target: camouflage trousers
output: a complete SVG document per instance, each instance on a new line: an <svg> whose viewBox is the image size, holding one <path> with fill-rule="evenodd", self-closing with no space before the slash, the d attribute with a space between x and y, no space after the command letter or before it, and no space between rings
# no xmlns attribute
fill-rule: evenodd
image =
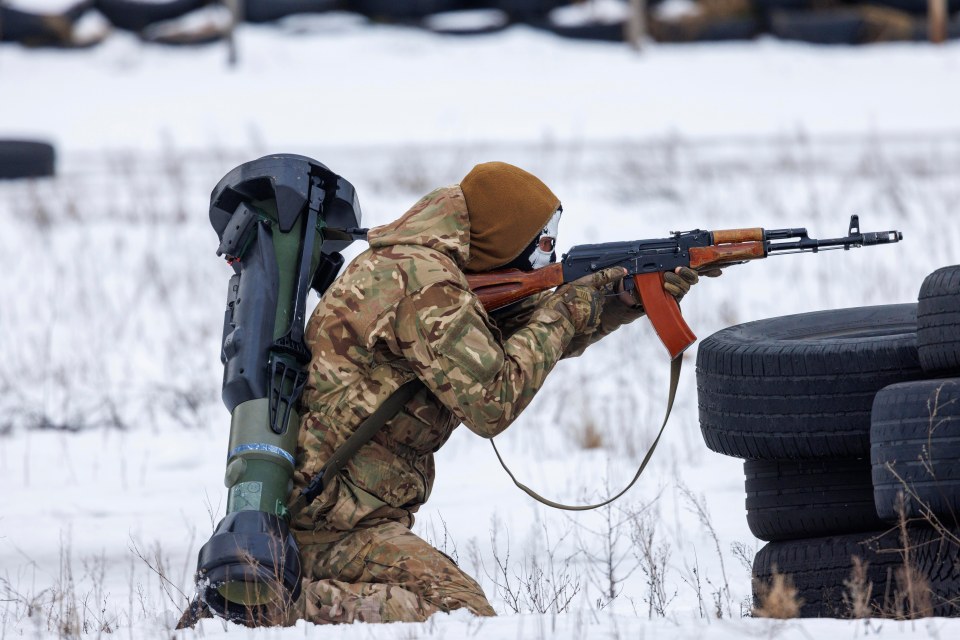
<svg viewBox="0 0 960 640"><path fill-rule="evenodd" d="M491 616L495 614L480 586L459 568L453 560L414 534L404 525L391 521L371 527L347 532L337 541L310 544L309 534L305 535L301 549L303 572L302 594L294 605L288 623L303 619L319 624L366 622L422 621L438 611L446 612L464 607L476 615Z"/></svg>

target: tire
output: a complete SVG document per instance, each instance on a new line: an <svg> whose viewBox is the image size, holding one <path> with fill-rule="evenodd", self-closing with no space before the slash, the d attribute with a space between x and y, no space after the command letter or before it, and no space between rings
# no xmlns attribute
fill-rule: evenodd
<svg viewBox="0 0 960 640"><path fill-rule="evenodd" d="M174 19L211 3L213 0L165 0L161 2L144 2L136 0L96 0L96 7L110 22L115 27L125 30L138 32L154 23Z"/></svg>
<svg viewBox="0 0 960 640"><path fill-rule="evenodd" d="M13 140L0 140L0 178L48 177L54 175L55 161L55 153L52 145L45 142Z"/></svg>
<svg viewBox="0 0 960 640"><path fill-rule="evenodd" d="M778 541L876 530L885 526L875 511L870 459L848 459L844 460L785 460L777 461L749 460L745 462L747 523L754 536L764 541Z"/></svg>
<svg viewBox="0 0 960 640"><path fill-rule="evenodd" d="M851 45L861 43L863 39L864 23L863 19L855 10L842 8L817 12L786 10L771 10L768 16L771 34L777 38L785 40L793 40L816 44L833 45Z"/></svg>
<svg viewBox="0 0 960 640"><path fill-rule="evenodd" d="M871 0L865 4L871 5L882 6L900 10L913 15L922 16L926 17L928 10L928 4L926 0ZM960 0L947 0L946 5L947 15L952 16L960 11Z"/></svg>
<svg viewBox="0 0 960 640"><path fill-rule="evenodd" d="M737 16L711 21L699 36L697 41L706 42L714 42L748 40L755 38L763 32L763 26L760 20L753 16Z"/></svg>
<svg viewBox="0 0 960 640"><path fill-rule="evenodd" d="M346 3L342 0L242 0L244 22L263 23L276 21L291 15L299 15L311 13L321 13L331 11L341 10Z"/></svg>
<svg viewBox="0 0 960 640"><path fill-rule="evenodd" d="M500 0L492 4L498 8L509 14L513 20L527 22L536 22L542 20L553 10L570 3L566 0Z"/></svg>
<svg viewBox="0 0 960 640"><path fill-rule="evenodd" d="M699 347L697 359L697 384L701 431L707 446L713 451L747 459L869 458L870 409L876 392L889 385L922 377L916 346L916 304L900 304L816 312L767 319L727 328L705 339Z"/></svg>
<svg viewBox="0 0 960 640"><path fill-rule="evenodd" d="M925 371L932 373L960 371L960 264L939 269L926 277L919 292L917 319L918 348L921 365Z"/></svg>
<svg viewBox="0 0 960 640"><path fill-rule="evenodd" d="M761 594L769 590L775 570L789 578L801 602L799 617L850 617L850 606L844 599L854 567L853 556L866 562L866 579L872 587L869 605L873 613L883 616L896 615L898 606L903 608L902 595L897 573L903 567L902 546L896 531L887 531L769 543L756 554L753 566L754 604L759 608L762 604ZM931 528L908 528L912 564L929 583L932 614L938 616L957 616L960 612L957 596L960 591L960 545L956 544L958 531L951 531L945 536Z"/></svg>
<svg viewBox="0 0 960 640"><path fill-rule="evenodd" d="M555 35L563 38L577 40L587 40L607 42L623 42L625 38L624 33L624 22L595 22L576 25L560 25L549 23L540 22L536 24L540 26L546 25L548 30Z"/></svg>
<svg viewBox="0 0 960 640"><path fill-rule="evenodd" d="M871 457L875 504L879 516L894 523L898 518L898 494L904 492L905 512L910 519L932 514L948 525L956 525L960 516L960 378L898 383L880 391L874 399L871 432Z"/></svg>
<svg viewBox="0 0 960 640"><path fill-rule="evenodd" d="M469 8L468 3L461 0L405 0L401 1L393 0L355 0L348 5L348 10L355 11L375 20L398 21L418 20L435 13L455 11Z"/></svg>

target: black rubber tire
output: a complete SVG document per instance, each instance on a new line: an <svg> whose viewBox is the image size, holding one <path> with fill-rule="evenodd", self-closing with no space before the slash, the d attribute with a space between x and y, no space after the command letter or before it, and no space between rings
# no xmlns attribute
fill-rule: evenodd
<svg viewBox="0 0 960 640"><path fill-rule="evenodd" d="M704 42L715 42L745 40L753 39L763 32L763 24L756 16L737 16L713 21L707 25L696 40Z"/></svg>
<svg viewBox="0 0 960 640"><path fill-rule="evenodd" d="M168 0L161 2L142 2L135 0L96 0L95 6L111 23L115 27L125 30L139 32L151 24L179 17L213 2L213 0Z"/></svg>
<svg viewBox="0 0 960 640"><path fill-rule="evenodd" d="M624 22L593 22L575 25L559 25L546 20L533 22L534 26L543 27L555 35L563 38L577 40L587 40L609 42L623 42L625 38L624 33Z"/></svg>
<svg viewBox="0 0 960 640"><path fill-rule="evenodd" d="M921 286L918 298L917 324L918 348L921 365L925 371L932 373L955 372L960 370L960 264L941 268L927 276Z"/></svg>
<svg viewBox="0 0 960 640"><path fill-rule="evenodd" d="M869 458L870 407L877 391L892 384L922 377L916 349L916 304L900 304L816 312L761 320L727 328L705 339L698 348L697 377L700 424L705 443L713 451L747 459Z"/></svg>
<svg viewBox="0 0 960 640"><path fill-rule="evenodd" d="M902 546L897 530L883 532L865 533L768 543L756 554L753 566L753 589L755 606L760 606L760 593L769 588L774 570L789 577L801 602L800 617L850 617L849 607L844 598L854 565L852 558L857 556L867 563L867 578L872 585L871 607L877 615L889 615L895 612L898 591L897 570L903 566ZM958 531L951 531L945 536L929 527L910 527L909 532L910 553L913 565L930 584L933 616L957 616L960 612L960 547L956 543Z"/></svg>
<svg viewBox="0 0 960 640"><path fill-rule="evenodd" d="M45 142L18 140L0 140L0 178L48 177L54 175L55 165L55 153L52 145Z"/></svg>
<svg viewBox="0 0 960 640"><path fill-rule="evenodd" d="M876 530L885 526L875 511L870 459L845 459L841 460L783 460L777 461L749 460L744 463L747 519L750 530L757 538L767 541L778 541Z"/></svg>
<svg viewBox="0 0 960 640"><path fill-rule="evenodd" d="M352 0L347 6L348 10L358 12L378 21L402 21L421 19L429 15L436 13L461 10L469 8L469 3L462 0Z"/></svg>
<svg viewBox="0 0 960 640"><path fill-rule="evenodd" d="M844 7L820 11L771 10L768 16L770 33L778 39L802 41L815 44L834 45L851 45L863 42L864 36L864 19L856 10Z"/></svg>
<svg viewBox="0 0 960 640"><path fill-rule="evenodd" d="M504 11L510 15L513 20L525 22L536 22L545 18L550 12L559 7L570 4L568 0L499 0L490 4Z"/></svg>
<svg viewBox="0 0 960 640"><path fill-rule="evenodd" d="M279 20L290 15L299 15L311 13L321 13L343 9L347 3L343 0L242 0L244 21L254 23L265 23Z"/></svg>
<svg viewBox="0 0 960 640"><path fill-rule="evenodd" d="M874 400L871 431L871 457L875 504L880 517L892 522L898 520L898 494L903 492L905 513L909 517L922 517L931 513L947 524L956 525L960 516L960 378L920 381L893 385L879 392Z"/></svg>
<svg viewBox="0 0 960 640"><path fill-rule="evenodd" d="M929 9L927 0L871 0L864 4L871 5L884 6L900 10L913 15L922 16L926 16ZM948 16L952 16L960 11L960 0L947 0L946 7Z"/></svg>

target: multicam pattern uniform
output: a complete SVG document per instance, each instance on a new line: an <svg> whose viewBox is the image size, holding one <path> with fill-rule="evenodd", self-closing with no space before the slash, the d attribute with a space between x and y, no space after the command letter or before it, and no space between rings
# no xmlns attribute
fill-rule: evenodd
<svg viewBox="0 0 960 640"><path fill-rule="evenodd" d="M482 437L492 437L504 430L530 402L560 357L577 354L591 342L642 313L635 311L603 323L596 335L575 337L571 322L551 304L538 304L547 294L515 306L510 317L492 320L469 288L461 267L469 257L469 220L462 191L456 186L434 190L396 222L370 231L370 248L354 260L326 293L307 324L307 339L313 358L305 391L294 480L297 490L307 484L366 417L404 383L416 377L426 386L347 463L337 479L309 506L296 515L293 524L303 554L304 592L292 615L318 622L421 620L436 612L466 607L477 615L495 615L481 588L450 559L410 532L416 510L429 498L435 472L433 456L460 422Z"/></svg>

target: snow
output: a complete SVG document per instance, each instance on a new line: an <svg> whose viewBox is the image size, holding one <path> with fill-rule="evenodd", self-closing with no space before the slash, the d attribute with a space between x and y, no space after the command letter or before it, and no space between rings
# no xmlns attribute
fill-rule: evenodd
<svg viewBox="0 0 960 640"><path fill-rule="evenodd" d="M960 622L940 619L911 622L810 620L781 622L740 617L750 608L749 560L761 545L745 526L742 462L706 451L698 431L693 352L688 354L671 425L641 482L611 510L570 516L539 507L512 485L486 443L460 428L438 455L436 491L419 515L416 531L453 555L482 584L501 617L481 621L462 613L436 616L425 624L248 630L209 620L193 631L171 634L183 599L154 573L159 567L177 588L189 591L197 551L224 510L223 468L229 417L220 400L219 339L229 269L218 259L206 209L210 188L234 165L269 152L296 151L319 159L357 185L367 226L390 221L433 186L455 182L476 162L501 158L540 175L565 202L558 251L579 243L661 236L681 228L808 227L813 237L835 237L858 212L864 230L901 229L903 244L782 258L729 269L719 280L700 283L683 305L687 321L701 339L728 325L786 313L913 300L926 273L960 260L955 238L960 160L958 45L909 44L823 49L768 40L727 45L649 46L638 56L624 46L563 41L520 26L477 39L440 37L405 28L369 25L340 14L282 27L243 27L238 34L240 66L229 69L222 44L190 49L147 46L120 32L95 49L71 52L0 47L0 137L49 137L60 149L57 179L0 183L0 329L0 474L6 484L0 512L0 637L70 637L63 624L80 620L84 638L110 630L130 638L247 636L287 638L323 633L339 638L660 638L957 637ZM497 442L519 479L552 499L580 502L608 496L629 481L659 425L667 384L666 355L643 320L557 368L531 407ZM493 578L509 547L510 576L554 562L553 586L578 591L565 612L538 613L530 601L514 612ZM630 538L633 526L645 526L666 555L664 616L652 612L649 585ZM607 604L593 555L605 546L606 518L628 517L611 552L622 561L618 597ZM598 426L605 446L587 451L577 444L588 421ZM46 613L28 617L30 603Z"/></svg>
<svg viewBox="0 0 960 640"><path fill-rule="evenodd" d="M559 26L573 27L592 23L611 24L622 22L631 14L629 4L615 0L596 0L588 3L571 4L559 7L551 11L550 17L553 22Z"/></svg>
<svg viewBox="0 0 960 640"><path fill-rule="evenodd" d="M673 133L683 136L772 135L801 130L811 134L940 132L953 130L955 109L960 103L960 42L937 48L916 42L857 48L817 48L762 39L756 42L649 48L643 55L612 44L567 41L520 26L482 38L443 38L405 27L369 26L334 15L314 17L313 25L329 18L329 29L320 36L246 25L238 31L240 67L229 69L225 45L180 49L145 45L127 33L116 33L91 51L38 51L6 46L0 53L0 73L5 91L0 107L0 135L28 133L50 137L63 148L160 148L167 137L179 147L229 146L254 137L288 148L307 144L364 145L498 141L510 142L623 140Z"/></svg>
<svg viewBox="0 0 960 640"><path fill-rule="evenodd" d="M469 10L442 12L428 16L423 20L423 24L431 29L442 31L475 30L494 29L505 26L509 21L509 16L500 10L492 9Z"/></svg>
<svg viewBox="0 0 960 640"><path fill-rule="evenodd" d="M209 5L179 17L154 23L144 29L144 36L149 40L156 38L174 36L189 33L226 33L233 21L233 16L230 10L224 5Z"/></svg>
<svg viewBox="0 0 960 640"><path fill-rule="evenodd" d="M685 17L699 14L701 10L699 5L692 0L665 0L651 8L651 12L657 17L664 20L676 20Z"/></svg>

